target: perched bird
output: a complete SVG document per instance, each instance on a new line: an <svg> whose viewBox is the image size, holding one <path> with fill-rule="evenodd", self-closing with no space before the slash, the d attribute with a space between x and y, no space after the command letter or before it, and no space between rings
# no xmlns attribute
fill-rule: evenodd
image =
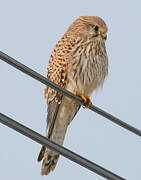
<svg viewBox="0 0 141 180"><path fill-rule="evenodd" d="M50 57L48 68L47 77L50 80L73 93L79 96L87 103L86 107L88 107L91 103L89 96L92 92L102 85L106 76L108 73L108 60L106 51L105 46L105 41L107 37L107 27L104 21L100 17L94 16L81 16L75 20L64 35L58 42L54 48ZM56 91L47 86L45 90L45 97L47 104L48 113L47 118L47 130L46 137L58 144L62 146L64 139L68 126L78 111L80 107L80 105L67 97ZM43 146L38 157L38 161L41 161L43 159L41 171L41 175L48 175L56 166L59 156L59 154Z"/></svg>

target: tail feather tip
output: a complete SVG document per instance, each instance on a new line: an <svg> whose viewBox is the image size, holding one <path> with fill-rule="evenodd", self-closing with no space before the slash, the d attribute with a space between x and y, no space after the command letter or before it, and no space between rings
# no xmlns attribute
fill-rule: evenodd
<svg viewBox="0 0 141 180"><path fill-rule="evenodd" d="M48 175L49 173L55 169L59 156L60 155L51 155L53 156L49 155L44 159L43 160L41 171L41 175L43 176L44 175Z"/></svg>

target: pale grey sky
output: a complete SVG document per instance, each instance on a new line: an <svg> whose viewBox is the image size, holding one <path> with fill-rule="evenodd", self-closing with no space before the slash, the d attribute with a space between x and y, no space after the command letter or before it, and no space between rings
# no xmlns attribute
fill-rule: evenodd
<svg viewBox="0 0 141 180"><path fill-rule="evenodd" d="M93 104L120 118L124 121L140 129L141 129L140 111L141 103L141 49L140 45L141 39L141 4L139 0L130 1L124 0L112 1L114 0L101 1L89 0L85 1L79 0L74 0L68 1L62 0L58 1L32 0L26 0L22 1L16 0L1 0L1 6L0 17L1 21L0 36L0 49L4 52L40 73L45 75L49 57L53 47L65 32L71 23L80 15L96 15L102 17L109 27L108 38L106 43L109 60L109 75L102 89L92 95ZM141 138L112 123L106 119L88 110L82 108L69 127L65 139L64 146L68 148L121 176L129 180L141 180L141 160L140 156L141 144ZM40 169L41 165L36 160L40 149L40 145L10 129L0 123L0 138L1 142L0 155L0 179L12 179L16 180L35 179L41 180L48 179L52 180L65 179L69 180L76 179L89 180L94 179L99 180L103 180L103 178L61 156L54 172L47 177L40 176ZM5 63L0 60L0 112L5 114L44 135L46 126L46 107L43 95L44 85L36 81Z"/></svg>

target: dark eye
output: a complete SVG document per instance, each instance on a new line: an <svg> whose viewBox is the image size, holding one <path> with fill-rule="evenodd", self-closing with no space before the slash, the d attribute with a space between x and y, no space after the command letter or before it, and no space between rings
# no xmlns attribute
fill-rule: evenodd
<svg viewBox="0 0 141 180"><path fill-rule="evenodd" d="M99 29L98 25L97 27L96 25L94 28L95 31L98 31Z"/></svg>

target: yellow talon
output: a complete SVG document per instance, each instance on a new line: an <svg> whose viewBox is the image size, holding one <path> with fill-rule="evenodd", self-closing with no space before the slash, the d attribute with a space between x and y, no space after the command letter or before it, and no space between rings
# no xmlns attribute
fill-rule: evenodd
<svg viewBox="0 0 141 180"><path fill-rule="evenodd" d="M84 102L84 108L89 108L89 107L92 103L90 99L90 96L85 96L75 91L74 90L74 94L80 97L81 97Z"/></svg>

